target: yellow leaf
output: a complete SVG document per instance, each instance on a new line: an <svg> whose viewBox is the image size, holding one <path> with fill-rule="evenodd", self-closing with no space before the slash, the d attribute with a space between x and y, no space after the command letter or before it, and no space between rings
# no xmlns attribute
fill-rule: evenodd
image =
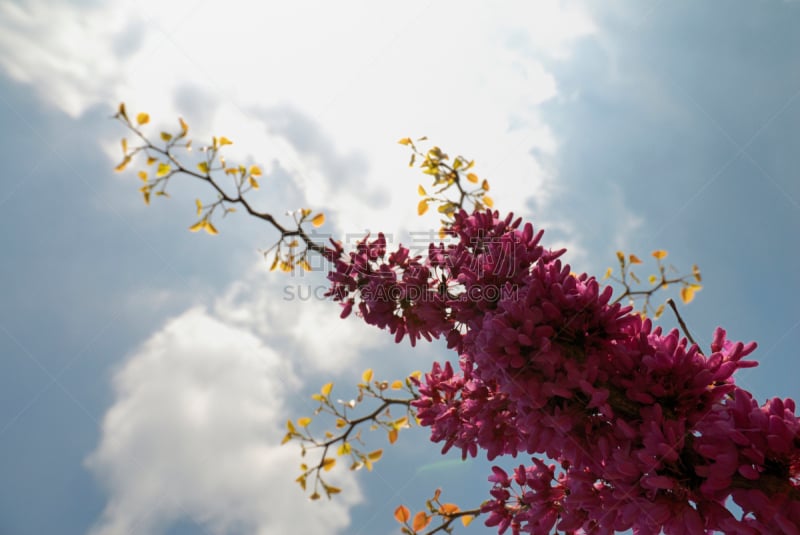
<svg viewBox="0 0 800 535"><path fill-rule="evenodd" d="M331 391L333 386L333 382L329 382L324 385L321 389L321 394L326 397L330 394Z"/></svg>
<svg viewBox="0 0 800 535"><path fill-rule="evenodd" d="M248 180L250 185L253 189L258 189L259 187L259 185L255 178L252 176L250 176Z"/></svg>
<svg viewBox="0 0 800 535"><path fill-rule="evenodd" d="M373 370L371 369L366 369L362 374L362 380L364 383L368 383L372 380L373 374Z"/></svg>
<svg viewBox="0 0 800 535"><path fill-rule="evenodd" d="M351 451L351 445L347 442L345 442L341 444L337 450L337 454L340 456L346 455L350 453Z"/></svg>
<svg viewBox="0 0 800 535"><path fill-rule="evenodd" d="M283 438L281 442L281 446L282 445L286 443L291 440L292 436L291 433L287 433Z"/></svg>
<svg viewBox="0 0 800 535"><path fill-rule="evenodd" d="M204 226L204 228L208 234L213 235L217 235L218 233L217 229L215 228L211 222L206 220Z"/></svg>
<svg viewBox="0 0 800 535"><path fill-rule="evenodd" d="M219 139L219 144L220 146L229 145L233 144L233 142L227 138L223 136L222 135Z"/></svg>
<svg viewBox="0 0 800 535"><path fill-rule="evenodd" d="M461 521L464 527L465 526L466 527L470 525L470 524L474 518L474 516L472 515L466 515L461 517Z"/></svg>
<svg viewBox="0 0 800 535"><path fill-rule="evenodd" d="M287 420L287 428L290 433L295 433L296 431L295 427L291 420Z"/></svg>
<svg viewBox="0 0 800 535"><path fill-rule="evenodd" d="M328 495L337 494L341 492L341 489L337 487L331 486L326 486L325 488L326 492Z"/></svg>
<svg viewBox="0 0 800 535"><path fill-rule="evenodd" d="M160 178L170 173L171 168L169 164L163 162L158 165L156 173L156 177Z"/></svg>
<svg viewBox="0 0 800 535"><path fill-rule="evenodd" d="M681 293L680 293L682 301L686 304L690 303L694 299L695 289L691 286L685 286L681 289Z"/></svg>
<svg viewBox="0 0 800 535"><path fill-rule="evenodd" d="M311 398L316 401L322 402L324 399L325 398L321 395L317 393L315 393L311 395Z"/></svg>
<svg viewBox="0 0 800 535"><path fill-rule="evenodd" d="M184 120L183 118L179 118L179 123L181 127L182 130L181 137L185 136L188 131L189 128L187 124Z"/></svg>
<svg viewBox="0 0 800 535"><path fill-rule="evenodd" d="M306 427L311 423L312 419L309 417L302 417L297 420L297 422L298 426L302 427Z"/></svg>
<svg viewBox="0 0 800 535"><path fill-rule="evenodd" d="M617 250L616 255L620 263L624 265L625 261L625 256L623 252L622 251L618 251Z"/></svg>
<svg viewBox="0 0 800 535"><path fill-rule="evenodd" d="M656 283L658 279L657 278L655 275L650 275L648 278L648 282L652 285Z"/></svg>
<svg viewBox="0 0 800 535"><path fill-rule="evenodd" d="M118 114L122 117L127 121L129 121L126 111L124 101L119 104L118 110Z"/></svg>
<svg viewBox="0 0 800 535"><path fill-rule="evenodd" d="M402 389L404 384L403 381L400 380L396 380L392 382L391 387L391 388L395 390Z"/></svg>
<svg viewBox="0 0 800 535"><path fill-rule="evenodd" d="M422 216L422 215L426 213L428 209L428 201L426 200L421 200L418 205L418 215Z"/></svg>
<svg viewBox="0 0 800 535"><path fill-rule="evenodd" d="M196 211L198 216L201 214L203 207L202 203L201 203L200 199L196 199Z"/></svg>
<svg viewBox="0 0 800 535"><path fill-rule="evenodd" d="M490 187L488 181L485 179L484 179L481 186L484 191L489 191Z"/></svg>
<svg viewBox="0 0 800 535"><path fill-rule="evenodd" d="M137 122L139 125L143 125L148 123L149 121L149 115L146 113L142 112L137 115Z"/></svg>
<svg viewBox="0 0 800 535"><path fill-rule="evenodd" d="M471 182L473 183L477 183L479 180L478 176L476 174L472 173L468 173L467 175L467 179Z"/></svg>
<svg viewBox="0 0 800 535"><path fill-rule="evenodd" d="M657 259L657 260L661 260L665 258L666 257L668 253L666 251L662 250L656 250L651 253L653 257Z"/></svg>
<svg viewBox="0 0 800 535"><path fill-rule="evenodd" d="M126 155L121 163L115 167L115 172L119 172L123 171L131 160L131 156L130 155Z"/></svg>
<svg viewBox="0 0 800 535"><path fill-rule="evenodd" d="M336 425L336 428L342 428L346 426L348 424L347 423L344 419L340 418L338 418L335 425Z"/></svg>
<svg viewBox="0 0 800 535"><path fill-rule="evenodd" d="M149 186L145 186L140 189L140 190L143 194L144 200L147 206L150 204L150 188Z"/></svg>
<svg viewBox="0 0 800 535"><path fill-rule="evenodd" d="M235 175L239 173L239 169L238 169L234 167L230 167L225 170L225 174L230 175Z"/></svg>
<svg viewBox="0 0 800 535"><path fill-rule="evenodd" d="M374 462L378 460L382 457L382 451L383 450L379 449L369 453L367 456L369 460Z"/></svg>
<svg viewBox="0 0 800 535"><path fill-rule="evenodd" d="M304 475L300 475L295 481L299 483L303 489L304 490L306 490L306 476Z"/></svg>
<svg viewBox="0 0 800 535"><path fill-rule="evenodd" d="M407 522L410 518L410 512L408 508L404 505L400 505L395 509L394 513L394 517L399 523L403 524Z"/></svg>
<svg viewBox="0 0 800 535"><path fill-rule="evenodd" d="M188 228L192 232L196 232L204 228L204 221L199 221L193 225Z"/></svg>
<svg viewBox="0 0 800 535"><path fill-rule="evenodd" d="M424 529L431 521L432 517L428 515L423 511L419 511L414 517L412 525L412 529L415 531L420 531Z"/></svg>
<svg viewBox="0 0 800 535"><path fill-rule="evenodd" d="M483 203L487 206L487 207L492 208L494 203L492 198L488 196L484 195L482 198Z"/></svg>
<svg viewBox="0 0 800 535"><path fill-rule="evenodd" d="M126 138L124 138L121 140L121 144L124 156L125 155L127 155L128 151L128 143Z"/></svg>
<svg viewBox="0 0 800 535"><path fill-rule="evenodd" d="M412 140L410 138L406 137L399 140L398 143L404 145L410 145L412 144Z"/></svg>
<svg viewBox="0 0 800 535"><path fill-rule="evenodd" d="M255 177L259 177L262 175L262 171L259 166L254 165L250 167L249 172L250 176Z"/></svg>
<svg viewBox="0 0 800 535"><path fill-rule="evenodd" d="M603 279L606 279L610 278L613 272L612 268L608 267L603 277Z"/></svg>
<svg viewBox="0 0 800 535"><path fill-rule="evenodd" d="M148 166L151 165L157 161L157 160L155 157L149 156L147 159L146 163Z"/></svg>
<svg viewBox="0 0 800 535"><path fill-rule="evenodd" d="M392 426L396 429L405 428L409 427L408 422L408 418L407 416L403 416L392 423Z"/></svg>
<svg viewBox="0 0 800 535"><path fill-rule="evenodd" d="M279 261L279 256L276 254L272 263L269 270L272 271L273 271L277 268Z"/></svg>
<svg viewBox="0 0 800 535"><path fill-rule="evenodd" d="M632 254L630 254L629 257L629 263L632 264L641 264L642 262L636 255Z"/></svg>
<svg viewBox="0 0 800 535"><path fill-rule="evenodd" d="M160 135L161 139L166 142L168 142L172 139L172 135L169 133L165 132L161 132Z"/></svg>
<svg viewBox="0 0 800 535"><path fill-rule="evenodd" d="M424 196L427 195L426 191L421 184L418 187L418 193L420 196Z"/></svg>
<svg viewBox="0 0 800 535"><path fill-rule="evenodd" d="M197 164L197 168L201 173L208 174L209 170L209 166L207 162L201 162Z"/></svg>
<svg viewBox="0 0 800 535"><path fill-rule="evenodd" d="M449 503L445 503L439 508L439 512L445 515L451 515L456 513L461 509L455 504Z"/></svg>
<svg viewBox="0 0 800 535"><path fill-rule="evenodd" d="M147 172L143 171L139 171L138 174L138 176L142 181L147 182L148 178Z"/></svg>
<svg viewBox="0 0 800 535"><path fill-rule="evenodd" d="M398 432L397 429L391 429L388 433L388 439L390 443L390 444L394 444L397 440L398 436Z"/></svg>
<svg viewBox="0 0 800 535"><path fill-rule="evenodd" d="M322 461L322 467L325 471L329 471L335 466L336 460L335 458L327 458Z"/></svg>
<svg viewBox="0 0 800 535"><path fill-rule="evenodd" d="M312 225L315 227L319 227L323 225L325 221L325 217L323 213L318 213L311 221Z"/></svg>
<svg viewBox="0 0 800 535"><path fill-rule="evenodd" d="M654 317L657 319L662 315L665 308L665 306L664 304L660 304L656 309Z"/></svg>

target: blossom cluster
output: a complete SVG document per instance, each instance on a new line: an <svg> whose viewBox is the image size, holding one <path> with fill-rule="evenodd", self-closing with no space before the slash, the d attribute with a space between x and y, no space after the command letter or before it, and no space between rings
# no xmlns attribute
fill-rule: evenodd
<svg viewBox="0 0 800 535"><path fill-rule="evenodd" d="M585 274L576 274L559 259L563 251L549 251L539 244L543 234L517 219L489 211L471 214L460 212L449 230L456 243L430 244L427 257L410 257L406 247L387 254L385 237L364 240L348 255L336 243L329 253L334 265L330 295L344 304L343 317L355 308L364 321L395 333L395 340L446 337L449 346L458 353L458 369L437 363L418 385L420 396L413 404L421 424L431 428L433 442L443 442L443 453L456 446L464 457L484 452L490 460L503 455L533 455L533 465L517 467L511 476L499 468L493 468L491 498L483 507L489 525L501 532L548 534L554 528L569 533L610 533L632 529L637 533L786 533L800 535L800 424L793 401L774 399L761 406L732 380L736 370L757 365L745 358L755 350L755 343L729 342L723 329L716 330L708 355L674 331L666 333L627 308L611 301L612 290ZM743 510L738 519L725 505L730 498ZM548 466L539 455L559 463Z"/></svg>

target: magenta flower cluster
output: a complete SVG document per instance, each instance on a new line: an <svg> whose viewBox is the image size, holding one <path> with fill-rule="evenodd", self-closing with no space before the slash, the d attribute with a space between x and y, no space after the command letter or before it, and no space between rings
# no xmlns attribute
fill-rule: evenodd
<svg viewBox="0 0 800 535"><path fill-rule="evenodd" d="M800 423L792 400L773 399L760 407L749 393L734 384L733 373L757 363L745 359L757 346L728 341L723 330L718 328L707 355L673 330L666 334L632 311L611 302L612 290L585 274L575 274L558 259L564 251L549 251L539 244L542 234L510 215L500 220L498 212L459 213L449 231L457 240L449 244L430 244L427 257L410 257L406 247L387 254L385 237L364 240L349 254L334 244L330 295L344 304L343 317L355 307L364 321L395 333L395 340L444 337L459 356L458 369L437 363L418 385L420 396L414 403L420 423L431 428L433 442L443 442L443 453L456 446L465 458L483 451L489 459L522 453L534 456L530 466L518 466L511 476L497 466L488 480L494 485L483 510L499 532L549 534L555 528L566 533L610 533L632 529L638 534L687 534L719 532L734 534L782 533L800 535ZM736 516L726 507L732 499L742 511ZM538 455L557 462L549 466Z"/></svg>

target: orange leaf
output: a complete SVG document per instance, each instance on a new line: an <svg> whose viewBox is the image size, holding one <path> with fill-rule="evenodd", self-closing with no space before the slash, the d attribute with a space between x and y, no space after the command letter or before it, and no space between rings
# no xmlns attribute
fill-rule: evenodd
<svg viewBox="0 0 800 535"><path fill-rule="evenodd" d="M469 181L473 183L477 183L479 180L478 176L477 175L473 173L469 173L468 175L467 173L467 178Z"/></svg>
<svg viewBox="0 0 800 535"><path fill-rule="evenodd" d="M442 504L439 510L441 514L447 515L451 515L456 513L461 509L455 504L450 503Z"/></svg>
<svg viewBox="0 0 800 535"><path fill-rule="evenodd" d="M412 525L412 529L415 531L420 531L424 529L431 521L432 517L428 515L423 511L419 511L414 517Z"/></svg>
<svg viewBox="0 0 800 535"><path fill-rule="evenodd" d="M660 250L656 250L651 253L653 257L659 260L660 260L666 257L668 253L666 252L668 251Z"/></svg>
<svg viewBox="0 0 800 535"><path fill-rule="evenodd" d="M398 436L398 431L397 429L393 429L388 432L388 439L390 443L390 444L394 444L397 440Z"/></svg>
<svg viewBox="0 0 800 535"><path fill-rule="evenodd" d="M410 512L408 508L403 505L399 505L394 512L394 517L399 523L403 524L407 522L410 518Z"/></svg>
<svg viewBox="0 0 800 535"><path fill-rule="evenodd" d="M313 226L316 227L320 227L323 223L324 225L325 217L323 213L318 213L311 221Z"/></svg>
<svg viewBox="0 0 800 535"><path fill-rule="evenodd" d="M467 527L472 521L475 517L472 515L466 515L461 517L461 521L463 525L463 526Z"/></svg>
<svg viewBox="0 0 800 535"><path fill-rule="evenodd" d="M636 255L632 254L629 255L629 260L630 264L641 264L642 262Z"/></svg>

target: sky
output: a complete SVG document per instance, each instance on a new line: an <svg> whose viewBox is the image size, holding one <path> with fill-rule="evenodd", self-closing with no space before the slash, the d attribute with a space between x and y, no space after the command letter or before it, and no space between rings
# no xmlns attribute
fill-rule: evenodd
<svg viewBox="0 0 800 535"><path fill-rule="evenodd" d="M733 340L757 341L759 367L741 372L736 380L760 399L798 397L799 292L800 169L800 3L776 1L646 2L407 2L391 6L369 2L122 1L0 0L0 272L3 296L0 308L0 535L151 533L161 535L316 533L400 533L391 513L400 502L418 510L439 486L445 499L470 508L488 497L489 462L441 455L424 429L405 430L393 448L379 435L368 440L386 452L372 473L332 472L343 493L332 501L309 502L295 482L301 459L293 445L280 447L286 419L308 416L315 407L308 396L332 379L335 396L352 397L363 368L374 368L377 377L394 379L453 356L439 342L412 349L352 317L341 321L336 304L302 296L325 285L324 273L293 277L270 273L261 253L276 239L272 230L237 213L225 218L216 237L190 233L196 198L210 195L197 185L175 181L169 198L144 206L134 170L114 174L125 130L110 118L123 100L131 113L148 111L154 135L184 118L196 143L224 134L230 161L262 165L266 174L254 202L277 215L305 206L327 214L321 232L348 240L382 229L397 244L437 226L435 215L416 216L420 171L407 168L408 151L395 141L425 135L447 152L476 159L476 172L490 181L495 205L545 229L545 245L566 248L574 271L602 275L620 249L644 258L659 248L682 273L698 264L704 287L681 313L701 346L709 345L714 328L724 326ZM479 521L458 533L492 533ZM660 323L671 329L676 321L666 314ZM512 468L520 458L495 461Z"/></svg>

